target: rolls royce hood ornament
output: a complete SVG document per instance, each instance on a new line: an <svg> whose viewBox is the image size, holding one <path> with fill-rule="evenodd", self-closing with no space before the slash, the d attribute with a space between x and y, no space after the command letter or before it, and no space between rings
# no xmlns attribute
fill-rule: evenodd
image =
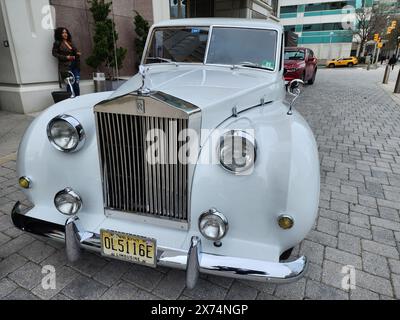
<svg viewBox="0 0 400 320"><path fill-rule="evenodd" d="M145 65L140 65L139 68L139 74L141 75L142 79L142 84L140 88L138 89L138 93L141 95L145 95L150 93L151 91L147 86L147 80L146 82L147 73L149 70L149 68L144 66Z"/></svg>

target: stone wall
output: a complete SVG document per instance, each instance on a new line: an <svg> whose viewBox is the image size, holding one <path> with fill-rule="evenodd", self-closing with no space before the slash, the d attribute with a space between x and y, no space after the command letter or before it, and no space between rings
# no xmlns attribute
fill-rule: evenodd
<svg viewBox="0 0 400 320"><path fill-rule="evenodd" d="M89 10L90 5L87 0L50 0L51 5L55 6L56 16L56 27L66 27L71 32L75 45L82 51L82 60L81 67L82 79L91 79L92 75L93 69L86 65L85 60L91 53L93 42L92 38L93 34L93 29L91 13ZM113 10L116 27L119 37L117 45L128 49L127 55L123 63L123 67L119 72L119 76L132 76L136 71L136 56L134 40L135 34L133 20L135 14L133 10L137 10L151 25L153 21L153 16L152 1L148 0L117 0L113 2Z"/></svg>

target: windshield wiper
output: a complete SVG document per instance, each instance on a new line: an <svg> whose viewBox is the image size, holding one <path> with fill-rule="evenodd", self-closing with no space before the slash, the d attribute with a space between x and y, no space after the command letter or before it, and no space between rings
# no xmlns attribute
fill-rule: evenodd
<svg viewBox="0 0 400 320"><path fill-rule="evenodd" d="M240 66L245 67L256 68L266 70L272 71L275 69L271 68L265 67L259 64L251 62L243 61L245 62L239 62L238 64L234 64L233 67L234 68L236 68Z"/></svg>
<svg viewBox="0 0 400 320"><path fill-rule="evenodd" d="M173 63L173 64L177 65L177 62L171 60L171 59L160 57L147 57L146 60L149 59L159 60L164 62Z"/></svg>

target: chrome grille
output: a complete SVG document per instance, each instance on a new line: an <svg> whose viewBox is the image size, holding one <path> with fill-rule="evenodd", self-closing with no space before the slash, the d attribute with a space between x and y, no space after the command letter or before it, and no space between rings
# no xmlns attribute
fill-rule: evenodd
<svg viewBox="0 0 400 320"><path fill-rule="evenodd" d="M184 222L188 220L188 165L178 161L180 152L182 157L186 150L184 149L185 141L179 141L178 134L181 130L188 128L188 119L178 119L107 112L95 112L96 116L100 154L103 177L103 185L105 204L106 208L127 212L168 218ZM157 144L164 160L162 164L158 163L153 164L149 162L148 148L155 143ZM147 132L152 129L159 129L163 131L166 139L159 139L150 133L150 141L146 141Z"/></svg>

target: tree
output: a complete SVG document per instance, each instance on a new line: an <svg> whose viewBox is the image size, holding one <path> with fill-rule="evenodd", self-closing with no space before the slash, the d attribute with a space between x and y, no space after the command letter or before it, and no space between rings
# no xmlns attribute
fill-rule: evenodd
<svg viewBox="0 0 400 320"><path fill-rule="evenodd" d="M137 57L138 61L141 61L145 45L149 31L150 27L149 23L136 11L135 12L136 14L134 19L135 31L137 36L135 40L135 44Z"/></svg>
<svg viewBox="0 0 400 320"><path fill-rule="evenodd" d="M389 16L394 13L395 7L394 3L387 3L383 2L369 7L365 5L355 10L355 14L356 24L353 33L358 37L360 48L360 55L364 52L364 48L367 42L373 39L373 35L376 33L383 33L388 21Z"/></svg>
<svg viewBox="0 0 400 320"><path fill-rule="evenodd" d="M106 69L107 78L112 78L115 69L120 69L127 53L127 49L120 47L116 47L116 43L118 39L118 35L115 29L115 23L109 17L111 10L112 2L105 2L105 0L92 0L87 2L91 4L90 10L93 16L95 33L93 37L94 46L92 51L92 55L87 58L86 61L87 65L99 71L103 65Z"/></svg>

